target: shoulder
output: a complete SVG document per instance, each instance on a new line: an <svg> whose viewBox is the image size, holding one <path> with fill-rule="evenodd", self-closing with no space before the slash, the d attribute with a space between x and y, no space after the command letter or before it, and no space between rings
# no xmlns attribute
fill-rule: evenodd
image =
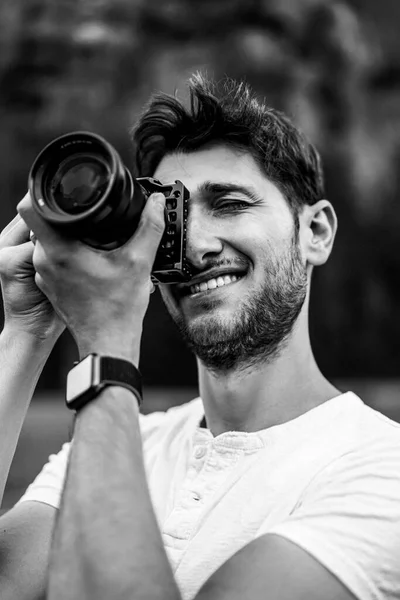
<svg viewBox="0 0 400 600"><path fill-rule="evenodd" d="M367 405L354 395L350 393L336 403L342 407L329 424L329 436L322 432L318 437L318 445L313 447L322 457L319 467L308 481L290 514L272 527L265 526L259 529L257 537L264 538L265 551L278 544L289 557L297 554L299 549L311 557L325 570L329 572L358 598L368 599L386 597L400 597L400 572L398 568L398 557L400 553L400 425ZM349 400L348 407L343 401Z"/></svg>
<svg viewBox="0 0 400 600"><path fill-rule="evenodd" d="M283 522L273 527L269 532L278 535L307 552L334 575L359 598L400 597L400 572L398 568L398 557L400 553L400 429L397 424L381 416L366 412L366 418L375 429L367 427L365 423L360 422L359 436L355 444L319 471L309 483L292 514Z"/></svg>
<svg viewBox="0 0 400 600"><path fill-rule="evenodd" d="M327 516L335 514L335 508L338 515L346 510L349 516L365 516L370 524L374 521L382 523L391 517L400 529L400 424L389 419L379 412L362 403L352 417L350 423L342 424L347 430L343 437L338 431L338 442L343 444L341 451L337 447L335 454L327 455L331 457L314 474L303 491L296 508L297 515L318 505L319 509L323 514L322 507L326 506Z"/></svg>
<svg viewBox="0 0 400 600"><path fill-rule="evenodd" d="M322 436L318 438L322 445L321 452L326 451L326 457L330 459L325 463L324 467L318 475L323 475L331 470L344 472L348 472L357 469L362 470L366 473L378 475L383 462L388 470L400 457L400 423L394 421L364 402L355 393L347 392L337 399L337 411L329 414L329 424L327 429L321 432Z"/></svg>

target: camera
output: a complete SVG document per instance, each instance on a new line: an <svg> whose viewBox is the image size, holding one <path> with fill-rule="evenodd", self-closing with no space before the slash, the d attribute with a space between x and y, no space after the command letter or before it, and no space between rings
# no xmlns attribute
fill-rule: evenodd
<svg viewBox="0 0 400 600"><path fill-rule="evenodd" d="M76 131L59 137L48 144L35 159L29 174L28 185L34 208L44 219L67 235L98 249L111 250L120 247L128 241L137 229L142 211L150 194L161 191L165 197L165 230L157 252L151 275L153 283L175 283L187 281L192 277L186 261L186 231L188 212L189 192L180 180L165 185L153 178L134 178L124 164L115 148L99 135L90 132Z"/></svg>

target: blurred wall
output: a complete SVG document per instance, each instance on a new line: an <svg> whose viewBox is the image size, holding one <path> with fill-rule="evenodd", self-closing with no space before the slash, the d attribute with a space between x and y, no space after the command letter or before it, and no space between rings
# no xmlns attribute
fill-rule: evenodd
<svg viewBox="0 0 400 600"><path fill-rule="evenodd" d="M320 149L325 165L328 195L339 215L339 231L335 248L328 265L316 271L314 278L311 306L311 333L317 359L325 374L331 377L396 377L398 373L400 322L400 297L399 206L400 44L397 27L400 17L400 3L395 0L341 2L324 0L130 0L58 0L6 0L0 6L0 187L3 196L0 206L0 228L13 218L17 202L26 191L28 171L37 153L54 137L78 128L94 131L106 137L117 148L128 166L132 157L128 132L152 90L183 90L186 77L199 68L218 78L226 75L245 79L272 105L287 112ZM196 386L195 361L184 347L157 294L153 295L145 323L141 367L146 385L171 386ZM76 353L71 339L67 333L59 341L39 383L39 390L61 388Z"/></svg>

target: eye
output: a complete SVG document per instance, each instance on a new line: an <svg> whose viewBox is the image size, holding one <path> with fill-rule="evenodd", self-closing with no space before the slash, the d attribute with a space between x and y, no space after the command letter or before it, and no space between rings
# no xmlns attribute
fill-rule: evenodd
<svg viewBox="0 0 400 600"><path fill-rule="evenodd" d="M243 210L249 207L249 203L246 202L238 199L225 199L223 200L215 203L214 209L218 210Z"/></svg>

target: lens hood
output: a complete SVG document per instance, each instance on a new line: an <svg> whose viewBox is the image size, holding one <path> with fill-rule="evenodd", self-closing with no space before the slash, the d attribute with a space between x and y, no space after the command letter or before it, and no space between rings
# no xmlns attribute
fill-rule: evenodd
<svg viewBox="0 0 400 600"><path fill-rule="evenodd" d="M62 136L54 140L43 149L37 157L29 173L28 184L33 203L36 208L43 218L56 225L76 226L85 222L95 222L107 206L111 195L115 198L117 194L124 194L127 186L132 190L131 176L124 166L116 150L104 139L99 135L83 131L77 131ZM60 202L60 191L57 200L56 188L69 174L72 180L72 168L79 164L84 165L89 162L93 165L99 164L98 170L102 170L102 179L101 192L94 195L95 200L78 210L71 205L71 210L66 209L66 201Z"/></svg>

